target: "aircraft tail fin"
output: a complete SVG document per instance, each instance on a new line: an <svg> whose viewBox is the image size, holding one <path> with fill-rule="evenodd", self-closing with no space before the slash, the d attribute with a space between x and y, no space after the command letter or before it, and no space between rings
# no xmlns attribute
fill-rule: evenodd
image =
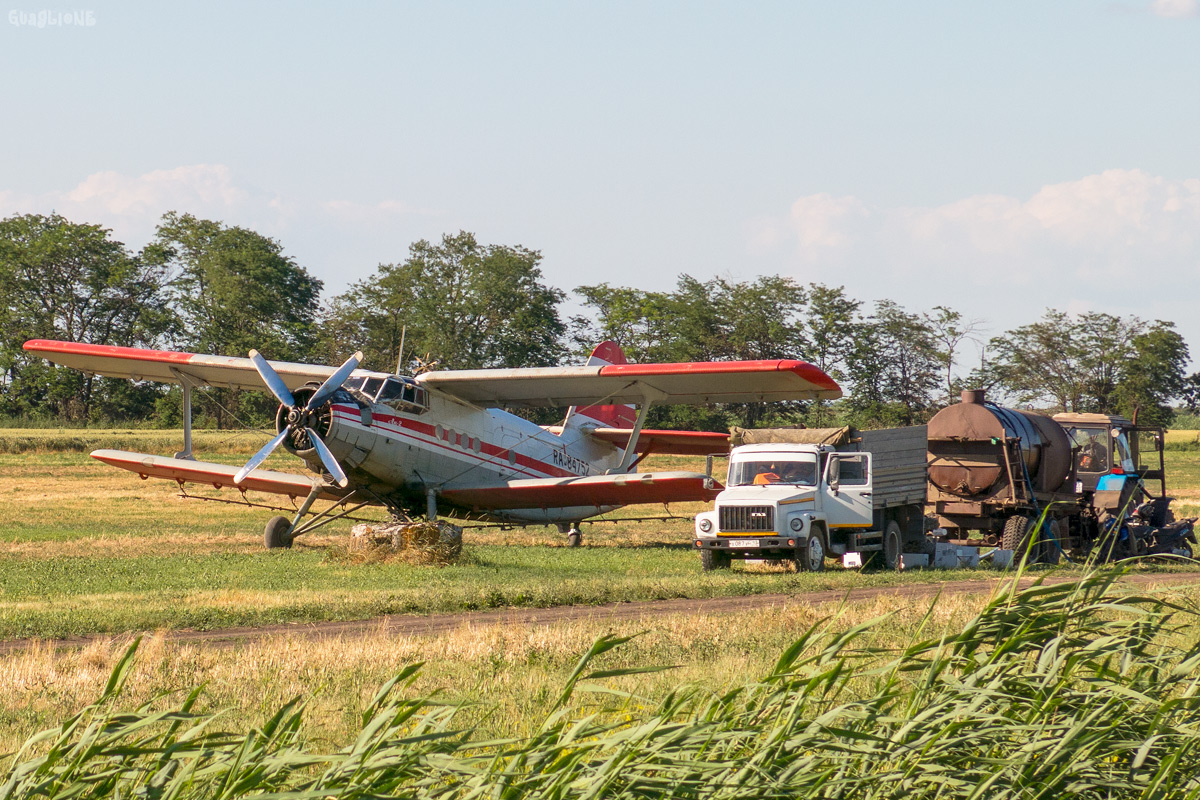
<svg viewBox="0 0 1200 800"><path fill-rule="evenodd" d="M592 427L631 428L637 420L637 410L635 405L591 405L587 406L573 406L569 409L563 428L587 426ZM628 364L622 349L616 342L610 340L602 342L594 348L586 364L587 366Z"/></svg>

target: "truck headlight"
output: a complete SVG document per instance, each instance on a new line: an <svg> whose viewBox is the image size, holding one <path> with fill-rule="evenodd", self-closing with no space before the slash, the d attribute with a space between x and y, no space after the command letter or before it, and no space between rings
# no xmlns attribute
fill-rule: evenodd
<svg viewBox="0 0 1200 800"><path fill-rule="evenodd" d="M698 523L698 526L701 531L707 533L711 531L713 526L711 521L707 518L701 518Z"/></svg>
<svg viewBox="0 0 1200 800"><path fill-rule="evenodd" d="M802 517L797 516L791 519L789 525L792 531L798 532L802 530L804 526L804 521Z"/></svg>

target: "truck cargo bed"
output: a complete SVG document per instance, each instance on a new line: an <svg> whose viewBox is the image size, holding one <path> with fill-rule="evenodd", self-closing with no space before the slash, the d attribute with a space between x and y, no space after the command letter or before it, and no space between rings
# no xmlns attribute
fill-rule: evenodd
<svg viewBox="0 0 1200 800"><path fill-rule="evenodd" d="M871 452L874 475L873 507L877 509L903 505L924 503L926 494L927 428L923 425L861 432L858 441L841 449Z"/></svg>

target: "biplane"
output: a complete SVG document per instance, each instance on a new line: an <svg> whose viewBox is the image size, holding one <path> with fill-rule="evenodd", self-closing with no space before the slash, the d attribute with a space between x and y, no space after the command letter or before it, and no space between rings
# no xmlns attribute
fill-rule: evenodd
<svg viewBox="0 0 1200 800"><path fill-rule="evenodd" d="M366 506L382 506L399 519L441 515L507 524L555 524L573 546L581 543L580 521L632 504L709 500L721 489L709 475L682 471L637 472L638 463L648 454L709 454L728 451L728 436L718 433L644 429L647 413L654 404L704 404L839 398L840 387L819 368L798 359L691 363L629 364L617 343L600 343L583 366L511 369L431 370L413 377L359 369L361 351L338 367L268 360L253 350L244 358L33 339L23 348L56 364L103 376L182 385L183 449L170 457L102 449L90 454L102 462L151 478L289 496L300 504L292 517L275 516L265 526L267 548L289 547L296 537ZM279 402L275 436L241 468L197 460L192 450L192 390L203 387L224 387L271 392ZM561 426L540 426L510 411L530 407L570 407ZM310 474L282 472L258 468L280 445L303 461ZM311 511L318 499L335 503L320 514Z"/></svg>

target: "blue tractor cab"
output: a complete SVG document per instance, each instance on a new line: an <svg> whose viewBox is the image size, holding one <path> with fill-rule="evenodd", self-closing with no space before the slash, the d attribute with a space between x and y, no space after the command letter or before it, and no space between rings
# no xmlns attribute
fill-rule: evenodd
<svg viewBox="0 0 1200 800"><path fill-rule="evenodd" d="M1134 507L1148 500L1155 501L1155 525L1166 524L1169 500L1166 494L1163 452L1164 434L1162 428L1142 428L1123 416L1099 414L1058 414L1053 418L1062 425L1072 442L1077 494L1092 496L1095 507L1113 512L1122 511L1126 514Z"/></svg>

